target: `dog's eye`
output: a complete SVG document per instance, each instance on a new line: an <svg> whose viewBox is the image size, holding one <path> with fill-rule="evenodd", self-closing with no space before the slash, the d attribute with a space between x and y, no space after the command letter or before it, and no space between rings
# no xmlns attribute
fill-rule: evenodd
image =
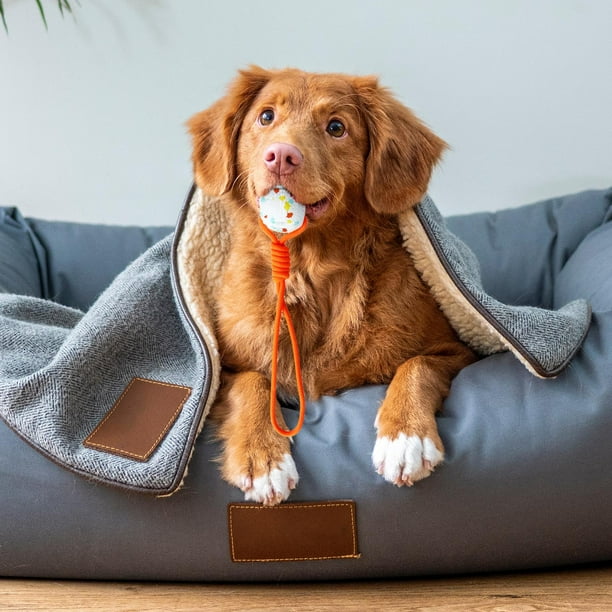
<svg viewBox="0 0 612 612"><path fill-rule="evenodd" d="M327 133L335 138L339 138L343 137L346 133L346 129L343 123L336 119L332 119L328 124L326 129Z"/></svg>
<svg viewBox="0 0 612 612"><path fill-rule="evenodd" d="M267 109L260 113L258 119L258 123L263 126L266 126L271 124L275 118L274 111L270 109Z"/></svg>

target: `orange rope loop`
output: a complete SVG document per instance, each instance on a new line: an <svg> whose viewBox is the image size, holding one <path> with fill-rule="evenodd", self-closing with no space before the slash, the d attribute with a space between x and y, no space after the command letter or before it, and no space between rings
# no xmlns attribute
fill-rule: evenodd
<svg viewBox="0 0 612 612"><path fill-rule="evenodd" d="M300 228L279 238L259 220L259 224L262 229L271 240L271 253L272 275L276 287L277 297L276 311L273 332L272 358L271 369L270 414L271 422L277 433L286 437L292 437L300 431L304 422L306 402L305 398L297 337L289 311L285 302L285 281L290 277L290 257L289 250L285 243L289 239L299 235L307 228L307 219ZM278 369L278 355L281 320L284 315L291 342L299 401L299 415L298 422L294 428L290 430L283 429L278 422L276 412L276 393Z"/></svg>

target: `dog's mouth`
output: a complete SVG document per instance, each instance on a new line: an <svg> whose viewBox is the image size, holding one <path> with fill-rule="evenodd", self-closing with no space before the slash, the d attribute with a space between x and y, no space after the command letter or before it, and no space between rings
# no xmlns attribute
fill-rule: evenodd
<svg viewBox="0 0 612 612"><path fill-rule="evenodd" d="M330 205L330 199L326 197L311 204L306 204L306 215L309 220L316 220L322 217L327 211Z"/></svg>
<svg viewBox="0 0 612 612"><path fill-rule="evenodd" d="M301 198L283 186L282 188L287 192L294 201L304 206L305 208L305 216L311 221L315 221L323 217L329 209L331 205L331 199L326 196L312 203L306 203L302 202ZM264 196L256 195L256 200L258 200ZM268 188L264 193L269 193L272 188ZM255 190L255 194L259 194L259 190Z"/></svg>

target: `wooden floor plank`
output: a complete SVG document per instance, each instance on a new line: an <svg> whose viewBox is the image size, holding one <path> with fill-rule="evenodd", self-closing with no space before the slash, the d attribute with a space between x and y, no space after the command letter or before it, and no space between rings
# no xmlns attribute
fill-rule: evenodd
<svg viewBox="0 0 612 612"><path fill-rule="evenodd" d="M431 612L444 611L511 611L572 610L590 612L612 612L612 565L556 571L383 581L263 584L194 584L95 582L0 579L0 610L30 611L59 610L66 612L81 612L85 610L110 611L206 610L213 611L243 610L248 612L277 610L300 611L414 610Z"/></svg>

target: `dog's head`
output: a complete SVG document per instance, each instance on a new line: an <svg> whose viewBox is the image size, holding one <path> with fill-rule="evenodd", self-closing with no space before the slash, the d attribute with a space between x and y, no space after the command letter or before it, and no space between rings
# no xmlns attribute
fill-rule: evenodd
<svg viewBox="0 0 612 612"><path fill-rule="evenodd" d="M314 74L292 69L273 71L252 67L241 72L231 85L225 97L190 119L188 124L193 140L193 159L196 184L209 195L220 195L232 191L239 200L257 208L257 198L279 184L285 187L298 202L307 205L307 215L317 226L346 212L353 202L367 201L376 212L394 214L419 202L426 190L433 168L447 146L372 77L354 77L336 74Z"/></svg>

